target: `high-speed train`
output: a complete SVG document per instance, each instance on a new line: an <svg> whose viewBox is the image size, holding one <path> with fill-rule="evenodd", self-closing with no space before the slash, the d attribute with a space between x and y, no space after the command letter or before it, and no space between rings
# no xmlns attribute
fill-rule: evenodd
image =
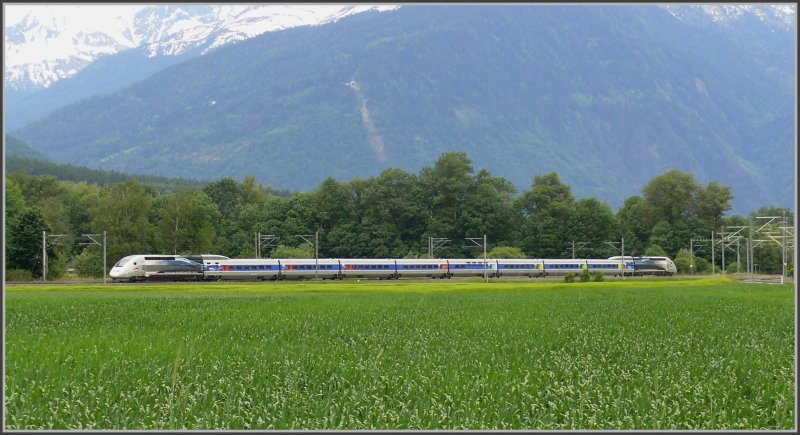
<svg viewBox="0 0 800 435"><path fill-rule="evenodd" d="M668 276L677 272L674 263L667 257L613 257L609 259L489 259L485 261L481 259L236 259L218 255L176 256L164 255L131 255L122 259L111 268L110 275L114 281L142 281L152 279L197 280L271 280L319 278L324 279L365 278L393 279L418 277L443 278L479 276L498 277L521 276L533 277L562 276L568 273L580 274L583 270L600 271L605 275L618 276L638 276L647 274Z"/></svg>

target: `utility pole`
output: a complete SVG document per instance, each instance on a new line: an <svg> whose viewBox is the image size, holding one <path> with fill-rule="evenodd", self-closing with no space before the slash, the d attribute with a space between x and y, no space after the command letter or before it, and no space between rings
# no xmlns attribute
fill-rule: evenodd
<svg viewBox="0 0 800 435"><path fill-rule="evenodd" d="M753 220L752 215L749 220L749 230L748 235L749 239L748 244L748 273L752 279L754 274L754 269L753 265L754 261L753 252Z"/></svg>
<svg viewBox="0 0 800 435"><path fill-rule="evenodd" d="M715 254L714 245L714 236L715 234L713 230L712 232L711 242L712 262L712 276L715 275L715 263L714 252Z"/></svg>
<svg viewBox="0 0 800 435"><path fill-rule="evenodd" d="M60 239L66 236L66 234L47 234L45 229L43 231L42 248L43 260L42 258L43 266L43 271L42 278L43 282L46 282L46 276L48 267L47 260L47 247L49 243L50 246L60 244ZM48 242L48 238L51 240Z"/></svg>
<svg viewBox="0 0 800 435"><path fill-rule="evenodd" d="M787 270L786 255L786 225L787 227L786 218L786 214L785 209L782 213L782 271L780 284L784 284L784 278L786 275Z"/></svg>
<svg viewBox="0 0 800 435"><path fill-rule="evenodd" d="M42 256L43 266L43 273L42 278L43 282L46 282L47 261L46 240L46 231L43 231L42 246L42 252L43 258Z"/></svg>
<svg viewBox="0 0 800 435"><path fill-rule="evenodd" d="M308 238L313 237L309 234L305 235L296 235L301 238L308 243L313 245L315 250L315 279L318 279L318 231L317 230L313 236L315 241L312 243Z"/></svg>
<svg viewBox="0 0 800 435"><path fill-rule="evenodd" d="M82 236L87 237L92 241L80 243L81 245L85 245L96 244L103 247L103 279L104 287L107 283L107 269L106 260L107 244L106 246L107 238L107 232L104 230L102 234L103 238L102 246L97 240L93 239L101 234L82 234Z"/></svg>
<svg viewBox="0 0 800 435"><path fill-rule="evenodd" d="M580 241L572 241L567 244L572 246L572 259L576 258L577 251L579 251L585 247L586 245L590 244L590 242Z"/></svg>
<svg viewBox="0 0 800 435"><path fill-rule="evenodd" d="M485 233L482 238L483 244L479 243L480 238L474 237L476 238L465 238L470 241L476 245L483 248L484 258L483 267L485 280L488 284L487 258L487 241Z"/></svg>
<svg viewBox="0 0 800 435"><path fill-rule="evenodd" d="M432 259L434 251L445 244L450 242L451 240L445 238L441 238L429 237L429 247L428 258Z"/></svg>
<svg viewBox="0 0 800 435"><path fill-rule="evenodd" d="M624 237L622 237L620 242L615 242L607 241L603 242L609 245L613 248L616 249L617 247L617 243L620 243L620 249L621 257L620 255L621 269L621 273L623 281L625 278L625 274L624 251ZM634 268L634 272L635 274L635 270Z"/></svg>
<svg viewBox="0 0 800 435"><path fill-rule="evenodd" d="M715 243L714 238L710 239L701 239L691 238L690 243L691 263L690 267L693 273L694 267L694 259L696 252L700 252L703 249L704 245L699 245L697 242L711 243L710 247L712 255L712 264L714 260L714 248L715 250L714 243ZM699 248L695 251L694 247L696 246ZM713 274L713 268L712 271Z"/></svg>
<svg viewBox="0 0 800 435"><path fill-rule="evenodd" d="M261 258L262 251L262 247L268 247L272 246L274 242L280 239L280 237L273 235L264 235L259 232L256 235L256 258ZM266 241L266 245L262 244Z"/></svg>
<svg viewBox="0 0 800 435"><path fill-rule="evenodd" d="M721 239L722 263L721 272L724 277L725 273L725 226L721 226L722 232L720 233L722 237Z"/></svg>

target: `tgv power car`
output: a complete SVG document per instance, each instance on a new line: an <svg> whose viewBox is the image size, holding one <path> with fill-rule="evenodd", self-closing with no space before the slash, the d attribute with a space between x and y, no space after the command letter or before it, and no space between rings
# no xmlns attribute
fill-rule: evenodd
<svg viewBox="0 0 800 435"><path fill-rule="evenodd" d="M442 278L480 276L496 277L509 276L526 276L531 277L562 276L568 273L580 274L584 270L601 272L606 275L671 275L677 271L670 258L663 257L642 258L636 257L613 257L609 259L489 259L485 260L477 259L249 259L233 259L217 255L181 256L147 255L132 255L122 259L111 270L111 277L115 280L138 281L148 279L246 280L272 280L317 278L326 279L362 278L397 279L403 277L419 277Z"/></svg>
<svg viewBox="0 0 800 435"><path fill-rule="evenodd" d="M129 282L142 281L149 279L165 279L169 280L192 279L201 280L204 275L204 268L208 267L221 260L229 260L228 257L217 255L182 256L159 255L131 255L121 259L112 268L109 274L113 281L120 281L124 280Z"/></svg>
<svg viewBox="0 0 800 435"><path fill-rule="evenodd" d="M637 276L651 275L660 276L670 276L677 273L677 269L673 261L667 257L660 256L644 257L631 257L625 256L624 258L626 262L632 262L634 267L634 275ZM618 256L609 258L612 260L620 261L621 256Z"/></svg>

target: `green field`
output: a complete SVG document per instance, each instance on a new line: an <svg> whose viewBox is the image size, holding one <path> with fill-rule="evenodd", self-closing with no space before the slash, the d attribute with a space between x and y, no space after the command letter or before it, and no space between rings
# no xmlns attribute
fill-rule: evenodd
<svg viewBox="0 0 800 435"><path fill-rule="evenodd" d="M206 285L12 286L5 289L5 429L670 429L793 429L795 425L795 303L793 285L740 284L719 280L630 280L598 283L491 282L227 283Z"/></svg>

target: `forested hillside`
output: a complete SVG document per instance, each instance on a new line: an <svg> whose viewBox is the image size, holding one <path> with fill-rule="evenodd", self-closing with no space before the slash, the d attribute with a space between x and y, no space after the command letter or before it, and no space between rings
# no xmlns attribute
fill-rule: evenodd
<svg viewBox="0 0 800 435"><path fill-rule="evenodd" d="M5 120L5 130L10 131L23 127L29 123L45 116L55 109L72 102L81 100L94 95L106 94L118 90L124 86L144 79L164 68L181 62L198 54L190 51L178 56L159 56L149 57L146 48L127 50L112 56L99 59L80 71L69 80L59 81L46 88L34 90L26 90L8 89L3 99L6 107Z"/></svg>
<svg viewBox="0 0 800 435"><path fill-rule="evenodd" d="M625 241L625 255L667 255L674 258L681 274L688 271L690 239L706 238L723 226L746 225L747 219L737 215L725 217L733 194L730 187L713 182L702 185L690 174L673 169L650 180L640 195L630 196L615 213L608 204L593 197L577 198L555 172L535 177L530 187L518 193L509 181L475 165L464 153L446 153L416 175L393 167L374 177L344 181L328 178L311 191L278 197L248 176L241 181L223 177L197 188L165 192L133 180L99 186L93 183L61 181L53 176L11 172L6 179L6 273L16 279L41 276L41 232L66 235L49 252L49 277L58 278L69 267L86 276L101 276L102 252L97 245L84 246L82 234L107 232L109 265L124 256L137 253L188 254L215 253L235 257L254 257L256 232L278 236L275 244L263 247L262 253L274 257L313 257L313 248L297 236L319 233L319 256L338 258L382 258L427 257L429 236L450 241L432 253L438 258L481 257L482 249L468 245L467 238L487 236L489 256L514 255L535 258L571 258L574 241L586 242L575 251L578 257L603 258L620 253L605 242ZM780 271L780 251L767 246L756 251L761 272ZM695 272L709 271L710 249L696 252ZM753 213L781 213L775 209L761 209ZM727 266L735 270L734 261L729 259Z"/></svg>
<svg viewBox="0 0 800 435"><path fill-rule="evenodd" d="M128 180L133 180L151 186L160 192L171 192L202 187L202 181L184 179L123 173L114 171L107 171L56 163L33 158L27 158L12 154L5 157L5 167L6 175L17 172L33 176L52 176L62 181L92 183L102 187L108 184L118 183Z"/></svg>
<svg viewBox="0 0 800 435"><path fill-rule="evenodd" d="M6 157L13 156L19 158L39 161L44 162L49 161L46 157L34 149L28 144L12 136L5 135L4 146L4 153Z"/></svg>
<svg viewBox="0 0 800 435"><path fill-rule="evenodd" d="M326 26L300 28L263 35L166 69L123 91L88 99L13 133L56 161L125 171L196 178L200 174L214 178L252 173L260 183L307 191L329 176L341 179L376 176L384 169L399 168L413 172L432 163L441 152L460 151L520 189L530 185L533 176L555 171L582 196L594 196L616 207L654 176L674 168L692 173L703 183L714 180L734 188L733 210L742 213L764 204L790 205L794 197L795 41L793 30L773 29L755 19L728 25L680 20L657 6L415 6L378 14L363 13Z"/></svg>

